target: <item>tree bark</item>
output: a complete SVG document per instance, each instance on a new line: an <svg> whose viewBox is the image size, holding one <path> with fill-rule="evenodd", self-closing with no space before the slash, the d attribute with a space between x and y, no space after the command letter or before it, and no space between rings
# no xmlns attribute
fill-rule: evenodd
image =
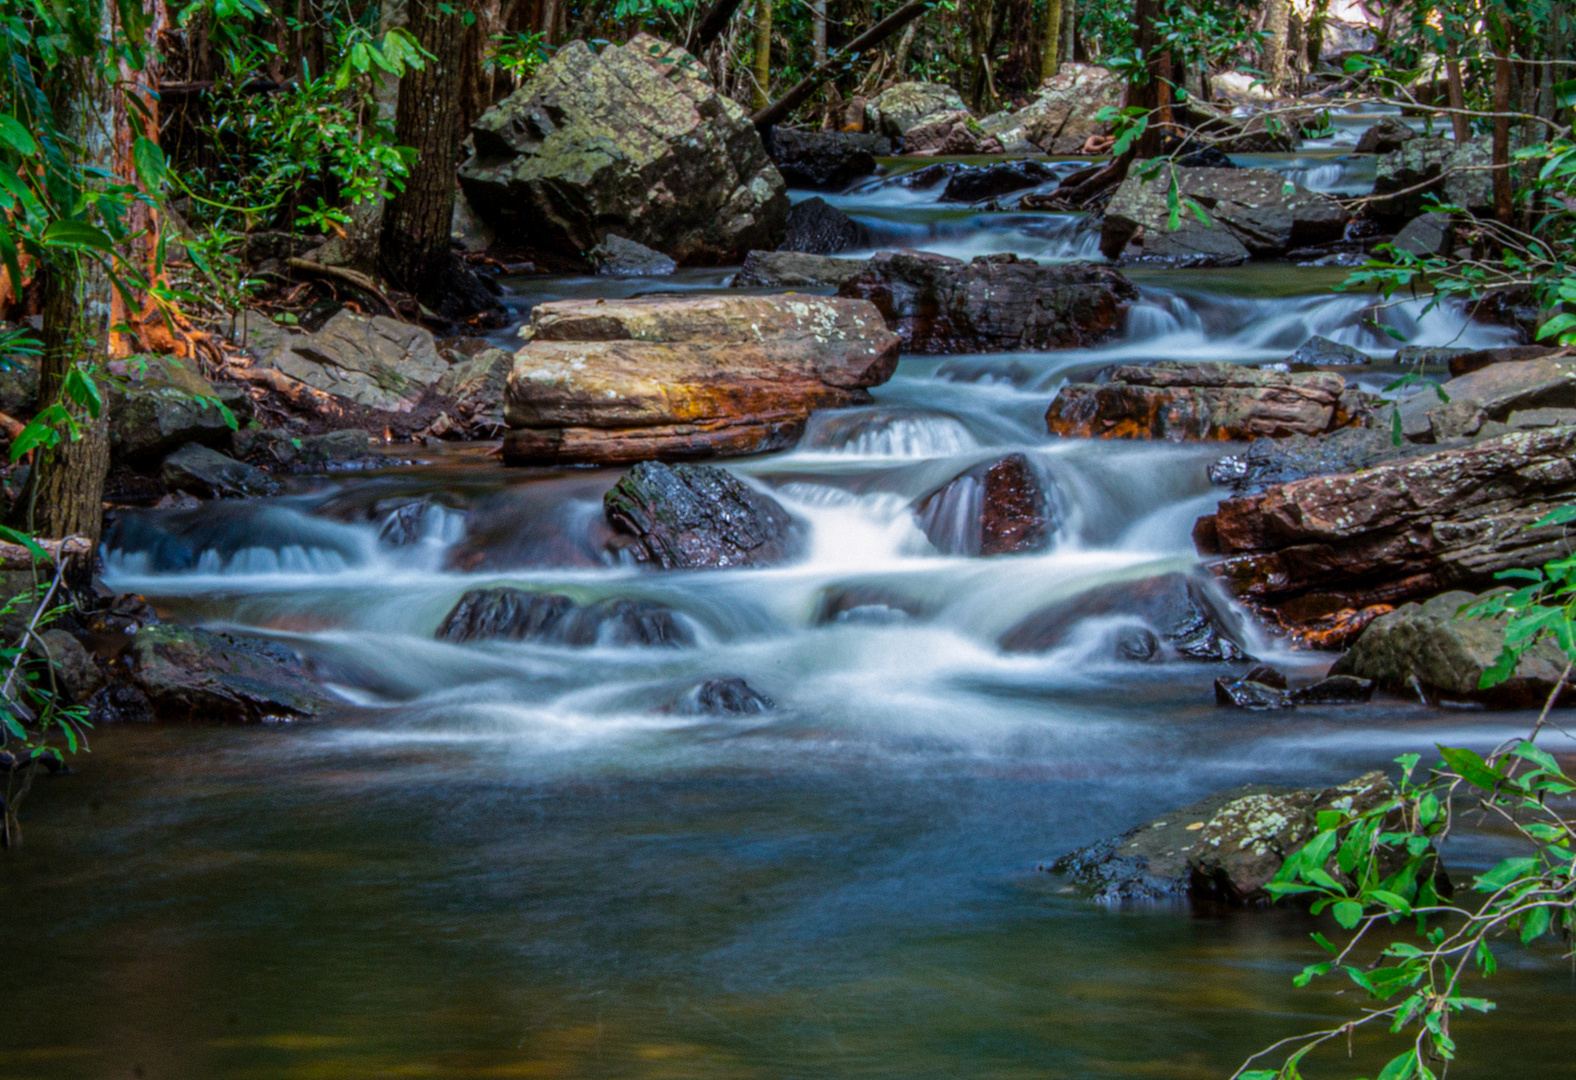
<svg viewBox="0 0 1576 1080"><path fill-rule="evenodd" d="M433 0L411 0L409 28L431 57L421 69L408 70L401 80L396 116L396 142L417 150L404 186L386 205L380 243L380 262L384 274L397 287L413 293L432 308L451 290L454 260L450 242L460 145L463 133L462 71L464 62L465 30L459 8Z"/></svg>
<svg viewBox="0 0 1576 1080"><path fill-rule="evenodd" d="M95 418L64 395L66 379L74 368L90 370L108 360L113 299L107 267L84 256L67 255L48 266L44 281L43 348L40 369L39 401L44 404L62 403L77 421L79 438L66 437L54 448L40 450L31 469L19 519L40 536L59 539L78 533L96 542L101 532L103 487L108 470L108 425L105 411ZM65 144L81 151L81 167L111 174L116 164L115 93L97 57L67 57L52 71L46 85L57 127ZM104 39L115 31L115 8L108 0L94 0L93 9Z"/></svg>
<svg viewBox="0 0 1576 1080"><path fill-rule="evenodd" d="M755 105L758 110L766 108L770 100L770 58L773 10L773 0L756 0L755 15L755 48L753 60L753 71L755 82Z"/></svg>
<svg viewBox="0 0 1576 1080"><path fill-rule="evenodd" d="M1142 62L1129 78L1126 99L1127 106L1143 108L1149 115L1149 124L1132 148L1139 158L1152 158L1162 154L1164 135L1161 108L1169 103L1169 95L1162 77L1163 66L1157 23L1160 11L1160 0L1137 0L1134 16L1135 22L1134 43ZM1120 172L1125 176L1125 164Z"/></svg>
<svg viewBox="0 0 1576 1080"><path fill-rule="evenodd" d="M1265 80L1271 91L1277 93L1282 89L1287 77L1287 45L1291 7L1290 0L1266 0L1264 11L1264 30L1267 34L1262 49L1261 68L1265 74Z"/></svg>
<svg viewBox="0 0 1576 1080"><path fill-rule="evenodd" d="M1056 74L1063 55L1061 51L1062 24L1063 18L1063 0L1046 0L1046 26L1042 52L1040 78L1042 83Z"/></svg>
<svg viewBox="0 0 1576 1080"><path fill-rule="evenodd" d="M812 46L813 60L816 65L824 63L827 55L827 0L814 0L811 5L812 25ZM901 56L898 61L901 67Z"/></svg>
<svg viewBox="0 0 1576 1080"><path fill-rule="evenodd" d="M1058 68L1062 63L1072 62L1078 60L1077 49L1078 39L1077 0L1063 0L1062 7Z"/></svg>
<svg viewBox="0 0 1576 1080"><path fill-rule="evenodd" d="M1510 164L1510 120L1508 113L1511 101L1511 61L1504 46L1496 46L1494 64L1494 88L1493 107L1495 113L1492 140L1492 186L1496 219L1507 226L1513 224L1514 216Z"/></svg>

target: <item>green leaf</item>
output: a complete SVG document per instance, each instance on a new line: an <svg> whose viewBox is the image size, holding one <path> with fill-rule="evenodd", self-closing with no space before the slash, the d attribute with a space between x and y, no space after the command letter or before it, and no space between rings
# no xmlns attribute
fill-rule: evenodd
<svg viewBox="0 0 1576 1080"><path fill-rule="evenodd" d="M36 559L46 561L50 559L48 552L40 546L32 535L0 524L0 539L26 547Z"/></svg>
<svg viewBox="0 0 1576 1080"><path fill-rule="evenodd" d="M0 140L23 156L31 156L37 153L37 144L28 129L10 114L0 112Z"/></svg>
<svg viewBox="0 0 1576 1080"><path fill-rule="evenodd" d="M64 219L51 222L42 233L43 243L48 246L66 248L84 248L108 252L113 252L113 241L104 231L86 222L69 219Z"/></svg>
<svg viewBox="0 0 1576 1080"><path fill-rule="evenodd" d="M1476 960L1484 976L1492 976L1497 969L1497 962L1488 943L1481 939L1476 946Z"/></svg>
<svg viewBox="0 0 1576 1080"><path fill-rule="evenodd" d="M1349 930L1355 928L1363 917L1363 905L1355 901L1345 900L1334 905L1333 914L1337 922L1344 928Z"/></svg>
<svg viewBox="0 0 1576 1080"><path fill-rule="evenodd" d="M1576 315L1563 313L1552 317L1538 327L1536 337L1540 340L1556 336L1560 333L1576 326Z"/></svg>
<svg viewBox="0 0 1576 1080"><path fill-rule="evenodd" d="M1492 790L1504 777L1496 770L1490 769L1481 757L1471 749L1445 747L1441 745L1439 750L1446 763L1459 775L1470 784L1485 790Z"/></svg>
<svg viewBox="0 0 1576 1080"><path fill-rule="evenodd" d="M1418 1063L1416 1047L1391 1060L1380 1072L1378 1080L1408 1080L1415 1075Z"/></svg>
<svg viewBox="0 0 1576 1080"><path fill-rule="evenodd" d="M1520 937L1523 944L1528 944L1548 931L1551 919L1551 913L1548 907L1541 906L1534 908L1525 915L1522 925Z"/></svg>
<svg viewBox="0 0 1576 1080"><path fill-rule="evenodd" d="M160 191L168 178L168 164L162 149L149 138L140 137L135 140L133 148L133 157L136 168L146 187L151 191Z"/></svg>
<svg viewBox="0 0 1576 1080"><path fill-rule="evenodd" d="M1523 740L1512 749L1511 753L1526 760L1531 761L1552 773L1561 774L1560 764L1551 755L1528 740Z"/></svg>
<svg viewBox="0 0 1576 1080"><path fill-rule="evenodd" d="M1481 891L1496 891L1507 887L1535 873L1539 865L1539 860L1534 856L1505 859L1489 871L1476 879L1475 887Z"/></svg>

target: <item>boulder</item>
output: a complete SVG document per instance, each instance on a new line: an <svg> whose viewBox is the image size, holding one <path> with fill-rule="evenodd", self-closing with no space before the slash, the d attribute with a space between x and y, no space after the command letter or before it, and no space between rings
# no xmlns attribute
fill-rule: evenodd
<svg viewBox="0 0 1576 1080"><path fill-rule="evenodd" d="M1164 646L1167 653L1184 659L1208 661L1240 660L1247 656L1245 622L1218 593L1212 583L1195 574L1176 572L1150 577L1116 581L1094 587L1034 613L1007 632L999 642L1007 652L1045 652L1067 643L1078 625L1090 619L1124 620L1145 626Z"/></svg>
<svg viewBox="0 0 1576 1080"><path fill-rule="evenodd" d="M1216 679L1214 685L1216 704L1251 711L1270 711L1293 708L1294 704L1284 685L1278 687L1251 677L1229 678L1223 676Z"/></svg>
<svg viewBox="0 0 1576 1080"><path fill-rule="evenodd" d="M665 276L673 274L678 266L669 256L610 232L587 255L588 260L599 275L610 276Z"/></svg>
<svg viewBox="0 0 1576 1080"><path fill-rule="evenodd" d="M833 255L863 246L866 242L865 230L849 216L816 196L795 204L788 217L786 235L779 250L822 255Z"/></svg>
<svg viewBox="0 0 1576 1080"><path fill-rule="evenodd" d="M755 453L786 448L797 440L812 409L868 403L868 387L887 381L895 368L900 344L871 305L853 300L812 296L757 296L736 294L695 298L657 297L625 300L559 301L537 305L523 334L529 342L516 354L507 392L506 419L512 428L503 447L504 461L513 464L623 463L648 459Z"/></svg>
<svg viewBox="0 0 1576 1080"><path fill-rule="evenodd" d="M167 457L160 467L160 478L167 487L206 499L255 497L278 495L281 489L277 481L266 472L196 443L189 443Z"/></svg>
<svg viewBox="0 0 1576 1080"><path fill-rule="evenodd" d="M241 409L244 391L233 383L218 387L174 357L155 357L142 362L112 361L112 373L126 380L118 385L112 384L110 396L110 443L112 452L121 459L141 464L191 441L219 447L230 439L231 420L225 416L225 408Z"/></svg>
<svg viewBox="0 0 1576 1080"><path fill-rule="evenodd" d="M982 145L983 134L977 130L977 126L966 109L933 115L910 127L904 134L904 152L911 154L969 155L987 152Z"/></svg>
<svg viewBox="0 0 1576 1080"><path fill-rule="evenodd" d="M460 431L470 438L490 438L502 433L506 427L504 409L508 379L514 363L513 354L499 348L488 348L468 357L458 357L435 385L437 392L454 401L454 419Z"/></svg>
<svg viewBox="0 0 1576 1080"><path fill-rule="evenodd" d="M1392 241L1393 246L1400 251L1420 257L1436 256L1443 253L1449 248L1453 231L1453 220L1450 215L1437 212L1428 212L1415 217L1401 228Z"/></svg>
<svg viewBox="0 0 1576 1080"><path fill-rule="evenodd" d="M866 111L866 126L870 130L895 139L905 137L908 130L942 113L966 111L966 106L956 90L943 83L905 82L891 86L869 102Z"/></svg>
<svg viewBox="0 0 1576 1080"><path fill-rule="evenodd" d="M730 282L731 286L740 288L759 287L786 289L815 288L836 288L862 271L869 262L864 259L839 258L788 251L758 252L749 253L741 270Z"/></svg>
<svg viewBox="0 0 1576 1080"><path fill-rule="evenodd" d="M1538 566L1570 550L1564 526L1528 527L1576 493L1576 426L1518 432L1349 474L1314 477L1273 486L1260 493L1226 499L1194 532L1202 548L1223 555L1211 567L1239 597L1276 611L1287 624L1306 623L1335 614L1425 598L1453 588L1488 587L1500 570Z"/></svg>
<svg viewBox="0 0 1576 1080"><path fill-rule="evenodd" d="M475 210L506 245L575 261L611 232L669 255L683 265L738 262L749 249L773 247L789 209L785 186L744 110L706 80L705 67L680 48L639 33L622 46L606 46L599 54L581 40L566 44L522 87L483 114L472 127L473 155L460 167L460 183Z"/></svg>
<svg viewBox="0 0 1576 1080"><path fill-rule="evenodd" d="M574 647L606 646L685 647L695 645L695 634L687 622L666 606L647 601L616 598L583 605L563 595L534 593L508 587L467 590L436 631L437 639L457 643L481 640L527 641Z"/></svg>
<svg viewBox="0 0 1576 1080"><path fill-rule="evenodd" d="M1568 355L1568 350L1557 346L1535 345L1509 345L1477 350L1459 350L1448 356L1447 360L1450 377L1455 378L1480 370L1493 364L1542 359ZM1396 360L1401 361L1400 350Z"/></svg>
<svg viewBox="0 0 1576 1080"><path fill-rule="evenodd" d="M918 502L915 515L933 545L944 555L990 556L1040 551L1047 546L1054 531L1050 505L1025 454L1015 453L970 468Z"/></svg>
<svg viewBox="0 0 1576 1080"><path fill-rule="evenodd" d="M298 655L278 642L252 635L162 624L140 628L125 651L132 686L147 698L156 719L163 721L211 723L287 722L322 718L341 704L314 681Z"/></svg>
<svg viewBox="0 0 1576 1080"><path fill-rule="evenodd" d="M410 412L427 388L442 376L449 366L438 355L432 335L426 329L382 316L366 317L342 308L315 333L293 334L261 318L247 318L239 334L260 367L273 369L315 390L326 392L375 409L393 412Z"/></svg>
<svg viewBox="0 0 1576 1080"><path fill-rule="evenodd" d="M77 637L63 629L52 628L44 630L32 639L28 650L51 665L55 687L64 691L68 701L84 705L106 682L103 673Z"/></svg>
<svg viewBox="0 0 1576 1080"><path fill-rule="evenodd" d="M1433 196L1448 204L1476 212L1486 212L1492 205L1491 151L1489 138L1482 137L1460 145L1444 138L1420 137L1406 142L1397 149L1380 157L1377 164L1374 192L1377 196L1393 195L1370 204L1370 213L1393 219L1413 219L1423 212Z"/></svg>
<svg viewBox="0 0 1576 1080"><path fill-rule="evenodd" d="M670 711L686 715L703 716L738 716L759 715L776 709L775 703L768 697L755 690L743 678L729 677L709 680L689 690L670 706Z"/></svg>
<svg viewBox="0 0 1576 1080"><path fill-rule="evenodd" d="M1408 603L1371 621L1352 646L1332 667L1333 674L1371 679L1388 692L1421 697L1430 702L1475 702L1498 707L1541 707L1563 675L1569 659L1553 640L1543 639L1524 654L1510 679L1490 689L1480 689L1480 677L1498 660L1505 643L1506 616L1485 619L1457 616L1462 607L1483 597L1462 591L1451 591L1418 603Z"/></svg>
<svg viewBox="0 0 1576 1080"><path fill-rule="evenodd" d="M1314 476L1353 472L1380 464L1423 456L1435 448L1404 442L1397 447L1388 428L1346 427L1325 435L1256 439L1242 452L1220 459L1208 467L1208 475L1212 482L1240 494Z"/></svg>
<svg viewBox="0 0 1576 1080"><path fill-rule="evenodd" d="M1402 119L1388 116L1382 118L1360 136L1356 145L1356 152L1370 154L1387 154L1398 150L1406 143L1418 138L1418 133Z"/></svg>
<svg viewBox="0 0 1576 1080"><path fill-rule="evenodd" d="M1371 700L1375 687L1373 680L1343 674L1333 675L1296 689L1290 689L1284 676L1270 668L1257 667L1238 679L1217 678L1215 685L1216 704L1251 711L1268 711L1294 708L1300 705L1326 705L1359 703Z"/></svg>
<svg viewBox="0 0 1576 1080"><path fill-rule="evenodd" d="M1086 263L1044 265L1009 254L976 257L971 263L922 251L878 252L861 273L849 279L839 289L840 296L872 301L888 325L900 336L906 353L944 353L1063 348L1097 344L1111 337L1122 325L1128 302L1137 298L1137 290L1127 279L1108 267Z"/></svg>
<svg viewBox="0 0 1576 1080"><path fill-rule="evenodd" d="M1219 231L1229 234L1249 255L1259 258L1281 256L1290 250L1340 240L1349 214L1336 200L1290 183L1270 169L1160 167L1146 180L1137 166L1116 190L1106 208L1101 240L1102 251L1108 258L1117 259L1136 241L1146 262L1165 257L1191 265L1230 265L1220 259L1236 258L1236 248L1223 238L1203 235ZM1180 196L1199 203L1210 222L1205 224L1186 206L1177 229L1170 229L1171 211L1168 196L1174 172ZM1197 259L1186 256L1196 249ZM1204 254L1217 261L1205 262Z"/></svg>
<svg viewBox="0 0 1576 1080"><path fill-rule="evenodd" d="M1369 365L1371 358L1361 350L1320 335L1315 335L1302 345L1289 359L1289 363L1316 367Z"/></svg>
<svg viewBox="0 0 1576 1080"><path fill-rule="evenodd" d="M1103 107L1121 107L1126 89L1125 78L1106 68L1085 63L1067 62L1059 66L1056 74L1042 83L1034 100L998 125L1003 131L1021 127L1026 139L1047 154L1081 154L1089 137L1108 134L1108 124L1093 119Z"/></svg>
<svg viewBox="0 0 1576 1080"><path fill-rule="evenodd" d="M770 154L785 182L791 187L840 192L853 182L877 172L876 156L891 156L893 149L890 140L882 135L853 132L804 131L777 126L771 133Z"/></svg>
<svg viewBox="0 0 1576 1080"><path fill-rule="evenodd" d="M1269 903L1264 887L1278 873L1285 860L1317 834L1319 812L1333 810L1356 815L1381 805L1396 794L1383 772L1371 772L1342 785L1321 789L1294 789L1261 785L1247 785L1218 793L1119 835L1070 852L1053 863L1050 871L1068 876L1104 904L1182 900L1221 902L1234 906Z"/></svg>
<svg viewBox="0 0 1576 1080"><path fill-rule="evenodd" d="M1049 433L1065 437L1162 439L1171 441L1232 440L1328 433L1353 422L1355 410L1360 409L1340 375L1320 372L1294 374L1246 367L1226 362L1165 362L1144 366L1121 366L1112 370L1106 382L1065 384L1051 404L1046 417Z"/></svg>
<svg viewBox="0 0 1576 1080"><path fill-rule="evenodd" d="M604 497L604 515L616 535L614 545L639 563L662 569L711 569L772 566L791 560L802 551L804 538L801 530L778 501L718 467L701 465L669 466L655 461L635 465Z"/></svg>
<svg viewBox="0 0 1576 1080"><path fill-rule="evenodd" d="M233 433L232 446L237 456L274 473L312 473L358 471L382 467L392 462L373 449L371 437L361 429L349 429L312 436L292 436L289 432L276 429L248 428Z"/></svg>
<svg viewBox="0 0 1576 1080"><path fill-rule="evenodd" d="M1512 429L1552 426L1563 418L1546 410L1576 410L1576 358L1548 358L1491 364L1445 382L1437 391L1430 386L1408 396L1397 407L1405 437L1416 442L1429 443L1484 434L1496 435ZM1564 421L1576 420L1576 413Z"/></svg>
<svg viewBox="0 0 1576 1080"><path fill-rule="evenodd" d="M1042 185L1056 178L1056 171L1038 161L1023 160L960 168L952 172L940 197L941 202L975 203Z"/></svg>

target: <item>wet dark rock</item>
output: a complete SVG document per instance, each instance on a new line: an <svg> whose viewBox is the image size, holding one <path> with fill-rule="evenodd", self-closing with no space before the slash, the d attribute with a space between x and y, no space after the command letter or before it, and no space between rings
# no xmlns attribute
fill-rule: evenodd
<svg viewBox="0 0 1576 1080"><path fill-rule="evenodd" d="M1453 221L1449 214L1431 212L1419 215L1404 225L1392 240L1392 244L1400 251L1420 257L1436 256L1449 249L1453 230Z"/></svg>
<svg viewBox="0 0 1576 1080"><path fill-rule="evenodd" d="M1164 660L1164 651L1161 642L1154 632L1146 628L1126 626L1117 628L1113 638L1113 650L1117 659L1131 662L1146 663Z"/></svg>
<svg viewBox="0 0 1576 1080"><path fill-rule="evenodd" d="M1404 442L1397 447L1387 429L1350 427L1324 435L1256 439L1242 452L1221 459L1207 468L1211 482L1241 493L1260 491L1270 486L1314 476L1353 472L1383 463L1424 456L1435 448Z"/></svg>
<svg viewBox="0 0 1576 1080"><path fill-rule="evenodd" d="M298 437L277 429L248 428L234 433L231 445L238 457L274 473L301 474L368 470L402 463L374 451L369 437L365 431L356 428Z"/></svg>
<svg viewBox="0 0 1576 1080"><path fill-rule="evenodd" d="M1357 366L1371 364L1371 359L1367 354L1356 348L1316 334L1302 345L1290 359L1291 363L1318 367L1337 366Z"/></svg>
<svg viewBox="0 0 1576 1080"><path fill-rule="evenodd" d="M1457 359L1493 350L1483 351L1444 346L1425 346L1407 345L1398 349L1394 357L1394 363L1399 366L1410 367L1420 367L1426 370L1443 367L1449 370ZM1464 371L1451 374L1465 374Z"/></svg>
<svg viewBox="0 0 1576 1080"><path fill-rule="evenodd" d="M1509 679L1490 690L1478 687L1482 674L1500 658L1508 617L1481 619L1458 616L1460 608L1483 597L1462 590L1438 594L1422 603L1408 603L1370 622L1350 650L1333 665L1332 675L1355 676L1375 682L1385 691L1432 701L1473 702L1502 707L1538 707L1545 702L1564 672L1568 660L1554 642L1544 639L1527 651Z"/></svg>
<svg viewBox="0 0 1576 1080"><path fill-rule="evenodd" d="M426 534L431 515L435 512L431 500L417 499L388 510L378 531L378 542L389 547L405 547L419 542Z"/></svg>
<svg viewBox="0 0 1576 1080"><path fill-rule="evenodd" d="M201 445L191 442L166 458L160 468L160 477L167 486L207 499L222 498L240 498L277 495L281 490L277 481L261 470Z"/></svg>
<svg viewBox="0 0 1576 1080"><path fill-rule="evenodd" d="M1512 345L1479 350L1461 351L1448 358L1449 371L1452 378L1458 378L1498 363L1506 363L1549 358L1564 354L1565 350L1557 346L1535 345Z"/></svg>
<svg viewBox="0 0 1576 1080"><path fill-rule="evenodd" d="M945 353L1076 347L1107 341L1120 327L1129 302L1138 297L1134 285L1109 267L1086 263L1044 265L1008 254L978 257L967 262L920 251L879 252L862 272L842 284L838 295L870 300L903 342L905 353Z"/></svg>
<svg viewBox="0 0 1576 1080"><path fill-rule="evenodd" d="M796 203L788 214L786 235L779 249L785 251L819 255L836 255L865 245L865 233L861 226L846 214L816 196Z"/></svg>
<svg viewBox="0 0 1576 1080"><path fill-rule="evenodd" d="M959 168L951 174L940 197L941 202L975 203L1042 185L1057 177L1056 171L1040 162L1031 159Z"/></svg>
<svg viewBox="0 0 1576 1080"><path fill-rule="evenodd" d="M1181 196L1198 202L1210 220L1208 226L1186 209L1176 229L1170 228L1171 210L1169 199L1172 170L1161 168L1147 179L1137 169L1119 186L1108 204L1102 227L1101 249L1108 259L1118 259L1136 242L1144 263L1172 257L1181 265L1235 265L1238 247L1254 258L1279 257L1292 250L1340 240L1349 215L1336 200L1287 182L1279 173L1265 169L1178 168L1174 170Z"/></svg>
<svg viewBox="0 0 1576 1080"><path fill-rule="evenodd" d="M902 595L894 591L871 585L846 585L829 587L821 595L814 620L815 625L824 625L835 622L888 623L927 614L926 606L914 597Z"/></svg>
<svg viewBox="0 0 1576 1080"><path fill-rule="evenodd" d="M339 707L339 703L312 679L309 669L293 651L274 641L250 635L163 624L139 629L125 652L132 685L150 701L156 720L193 723L253 723L319 719Z"/></svg>
<svg viewBox="0 0 1576 1080"><path fill-rule="evenodd" d="M1049 503L1036 474L1025 455L1016 453L972 467L918 502L916 516L934 546L943 554L989 556L1039 551L1046 547L1054 530Z"/></svg>
<svg viewBox="0 0 1576 1080"><path fill-rule="evenodd" d="M678 699L673 706L673 711L687 715L724 716L742 716L763 714L776 708L772 700L754 689L742 678L729 677L709 680L693 688Z"/></svg>
<svg viewBox="0 0 1576 1080"><path fill-rule="evenodd" d="M565 44L519 89L483 114L471 128L475 154L459 168L460 182L473 208L505 245L575 262L610 231L669 255L681 264L737 263L748 250L772 248L790 209L785 185L744 110L718 92L705 76L705 67L683 50L642 33L598 52L580 40Z"/></svg>
<svg viewBox="0 0 1576 1080"><path fill-rule="evenodd" d="M120 655L142 627L158 625L161 621L152 606L144 597L136 594L119 594L103 607L78 615L79 639L94 655L107 659Z"/></svg>
<svg viewBox="0 0 1576 1080"><path fill-rule="evenodd" d="M1284 674L1270 665L1259 664L1252 667L1241 677L1247 680L1255 682L1271 688L1283 690L1288 689L1288 680Z"/></svg>
<svg viewBox="0 0 1576 1080"><path fill-rule="evenodd" d="M1418 138L1418 133L1403 120L1397 117L1383 117L1360 136L1356 146L1356 152L1371 154L1386 154L1399 150L1406 143Z"/></svg>
<svg viewBox="0 0 1576 1080"><path fill-rule="evenodd" d="M1263 888L1279 871L1285 859L1315 836L1319 811L1337 809L1349 814L1363 813L1393 796L1395 790L1382 772L1373 772L1341 785L1323 789L1296 789L1252 784L1215 794L1122 834L1076 850L1056 860L1050 870L1068 876L1101 903L1150 902L1187 899L1237 906L1270 902ZM1438 869L1435 887L1448 891L1448 881Z"/></svg>
<svg viewBox="0 0 1576 1080"><path fill-rule="evenodd" d="M1204 145L1188 151L1179 156L1175 161L1178 166L1194 168L1211 168L1232 169L1238 167L1226 153L1212 145Z"/></svg>
<svg viewBox="0 0 1576 1080"><path fill-rule="evenodd" d="M1145 624L1175 655L1192 660L1215 661L1239 660L1247 657L1244 623L1208 580L1178 571L1153 577L1113 582L1097 586L1034 613L1005 634L999 644L1008 652L1045 652L1068 642L1079 623L1098 618L1128 618Z"/></svg>
<svg viewBox="0 0 1576 1080"><path fill-rule="evenodd" d="M1288 373L1221 362L1157 362L1146 366L1126 365L1114 368L1104 382L1068 383L1057 394L1046 415L1049 433L1072 438L1129 438L1177 441L1232 440L1323 434L1351 424L1362 407L1341 376L1331 373Z"/></svg>
<svg viewBox="0 0 1576 1080"><path fill-rule="evenodd" d="M112 683L101 688L88 701L88 721L96 727L122 723L150 723L156 720L153 707L146 694L135 686L124 683Z"/></svg>
<svg viewBox="0 0 1576 1080"><path fill-rule="evenodd" d="M240 388L232 384L216 386L172 357L150 360L142 370L126 369L126 383L116 386L110 396L110 438L112 451L118 458L141 464L190 442L219 447L229 440L232 430L220 402L233 410L242 409Z"/></svg>
<svg viewBox="0 0 1576 1080"><path fill-rule="evenodd" d="M1344 674L1335 674L1309 685L1293 690L1290 695L1292 702L1299 705L1315 705L1361 703L1371 701L1376 685L1373 680Z"/></svg>
<svg viewBox="0 0 1576 1080"><path fill-rule="evenodd" d="M77 637L63 629L51 628L40 632L30 643L30 652L48 663L53 670L54 685L65 693L71 703L84 704L104 683L104 675L90 654Z"/></svg>
<svg viewBox="0 0 1576 1080"><path fill-rule="evenodd" d="M1294 621L1315 619L1343 610L1402 604L1455 588L1487 588L1500 570L1535 567L1570 551L1564 526L1529 527L1576 494L1576 429L1575 425L1521 431L1355 472L1297 480L1269 487L1264 492L1222 500L1215 514L1200 521L1222 557L1210 566L1236 595Z"/></svg>
<svg viewBox="0 0 1576 1080"><path fill-rule="evenodd" d="M1246 677L1235 679L1220 677L1215 680L1214 688L1217 705L1226 706L1252 711L1268 711L1292 708L1293 704L1285 687L1277 688Z"/></svg>
<svg viewBox="0 0 1576 1080"><path fill-rule="evenodd" d="M610 599L584 606L563 595L534 593L508 587L469 590L448 614L436 633L437 639L458 643L480 640L530 641L577 647L599 646L687 647L696 644L692 629L672 609L649 601Z"/></svg>
<svg viewBox="0 0 1576 1080"><path fill-rule="evenodd" d="M802 131L777 126L772 132L769 147L772 158L788 187L830 191L840 191L856 180L874 173L877 168L876 157L892 154L891 140L875 133Z"/></svg>
<svg viewBox="0 0 1576 1080"><path fill-rule="evenodd" d="M801 530L776 500L744 483L726 470L713 466L647 462L636 465L604 496L604 513L622 545L638 562L662 569L693 569L770 566L790 560L800 552L803 542Z"/></svg>
<svg viewBox="0 0 1576 1080"><path fill-rule="evenodd" d="M677 268L675 261L661 252L613 233L609 234L587 253L587 259L599 275L612 276L665 276L673 274Z"/></svg>
<svg viewBox="0 0 1576 1080"><path fill-rule="evenodd" d="M826 288L835 289L864 269L868 260L815 255L789 251L768 252L752 251L746 259L740 271L730 282L730 286L742 288Z"/></svg>

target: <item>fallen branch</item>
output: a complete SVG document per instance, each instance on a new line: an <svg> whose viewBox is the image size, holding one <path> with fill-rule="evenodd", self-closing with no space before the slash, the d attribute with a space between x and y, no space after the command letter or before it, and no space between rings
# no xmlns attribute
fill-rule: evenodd
<svg viewBox="0 0 1576 1080"><path fill-rule="evenodd" d="M59 564L66 557L91 554L94 545L84 536L74 535L60 540L40 539L35 541L46 553L50 562ZM38 561L34 552L24 545L0 541L0 570L13 571L30 569Z"/></svg>
<svg viewBox="0 0 1576 1080"><path fill-rule="evenodd" d="M253 383L279 393L300 408L313 412L337 415L343 411L332 394L317 389L276 369L231 365L225 371L229 378Z"/></svg>
<svg viewBox="0 0 1576 1080"><path fill-rule="evenodd" d="M743 0L714 0L688 37L686 48L692 54L698 56L725 32L733 16Z"/></svg>
<svg viewBox="0 0 1576 1080"><path fill-rule="evenodd" d="M863 52L880 43L930 9L934 0L912 0L856 38L815 68L776 101L754 114L751 119L763 136L807 100L822 83L845 70Z"/></svg>

